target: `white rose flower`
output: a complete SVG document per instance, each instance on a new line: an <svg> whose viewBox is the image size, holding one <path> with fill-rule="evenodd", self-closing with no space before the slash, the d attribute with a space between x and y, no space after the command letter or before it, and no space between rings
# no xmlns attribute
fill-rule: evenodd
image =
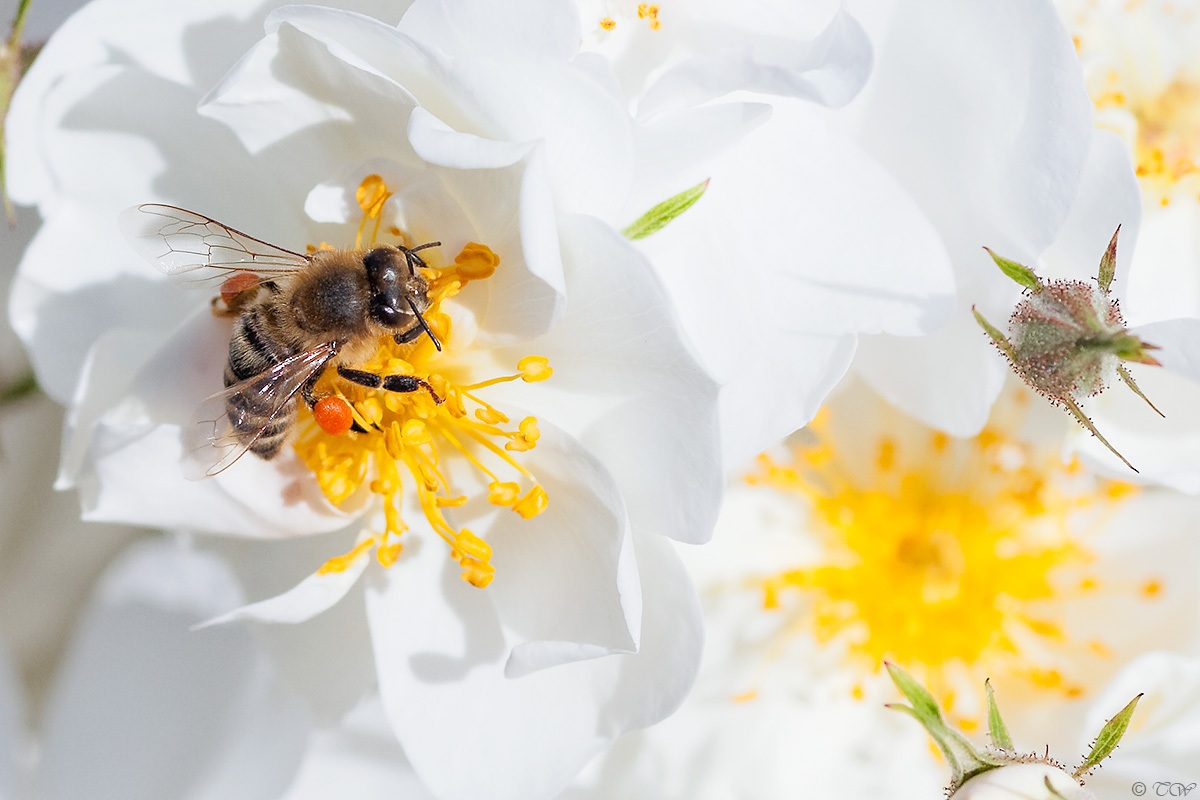
<svg viewBox="0 0 1200 800"><path fill-rule="evenodd" d="M1062 465L1058 454L1059 413L1035 396L1012 387L979 437L958 440L915 423L859 385L845 387L789 449L772 453L748 485L729 490L713 544L688 553L687 562L705 601L706 651L696 689L674 717L617 745L567 797L769 798L799 793L928 797L945 783L944 765L931 757L923 733L883 708L895 692L879 667L884 658L904 665L928 684L952 723L971 733L987 729L981 686L990 677L1019 751L1075 756L1097 731L1096 716L1109 717L1135 694L1152 688L1126 679L1113 691L1108 684L1131 660L1160 649L1192 654L1197 643L1195 500L1165 489L1143 489L1089 475L1078 460ZM1161 769L1196 755L1185 735L1175 756L1159 735L1139 750ZM1156 702L1189 706L1191 690L1181 688ZM1154 705L1129 729L1132 748Z"/></svg>
<svg viewBox="0 0 1200 800"><path fill-rule="evenodd" d="M393 28L403 9L387 8L388 23L334 8L288 7L269 15L234 4L175 10L148 3L100 2L83 9L46 47L16 99L9 127L14 197L37 205L47 222L25 258L14 292L14 319L48 392L72 406L60 485L79 485L87 517L266 538L356 528L324 544L296 588L234 613L237 617L295 623L345 600L344 625L312 625L307 647L374 659L387 716L419 774L440 797L475 795L484 781L500 796L550 796L617 734L661 719L677 705L693 676L699 642L698 608L674 556L658 535L699 542L708 536L721 488L715 384L697 368L646 258L614 230L636 169L628 114L598 83L567 61L577 44L576 21L561 5L536 3L495 13L476 5L419 4ZM230 325L209 315L206 297L186 296L133 259L112 225L119 208L151 200L196 209L282 247L349 245L358 233L413 245L434 240L430 322L444 349L425 339L409 352L387 345L371 362L378 371L421 374L429 389L386 400L329 377L330 391L349 396L368 433L333 438L302 419L296 445L269 463L247 456L213 479L191 484L179 476L180 434L199 400L220 387ZM314 700L344 711L368 679L359 672L306 681ZM89 246L86 262L62 257L66 233ZM726 265L726 253L714 249L707 262ZM725 133L694 130L696 142Z"/></svg>

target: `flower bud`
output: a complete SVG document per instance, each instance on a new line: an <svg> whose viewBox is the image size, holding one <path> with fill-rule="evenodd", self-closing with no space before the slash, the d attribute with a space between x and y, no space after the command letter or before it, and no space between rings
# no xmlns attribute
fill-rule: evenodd
<svg viewBox="0 0 1200 800"><path fill-rule="evenodd" d="M1077 401L1101 393L1117 376L1154 409L1122 362L1128 361L1157 366L1162 365L1148 352L1159 348L1135 337L1128 331L1116 300L1109 292L1115 270L1119 226L1102 257L1095 285L1079 281L1043 281L1030 268L987 251L1000 269L1024 288L1023 297L1009 319L1009 337L990 324L976 309L972 309L978 323L1009 361L1017 374L1031 387L1068 412L1136 473L1131 464L1098 432Z"/></svg>
<svg viewBox="0 0 1200 800"><path fill-rule="evenodd" d="M1017 797L1026 800L1095 800L1095 795L1084 788L1064 770L1043 763L1024 763L1001 767L984 773L967 781L950 796L951 800L1012 800Z"/></svg>

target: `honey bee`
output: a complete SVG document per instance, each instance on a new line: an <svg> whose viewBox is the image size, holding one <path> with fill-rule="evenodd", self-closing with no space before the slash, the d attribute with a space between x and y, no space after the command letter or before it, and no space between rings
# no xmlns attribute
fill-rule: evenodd
<svg viewBox="0 0 1200 800"><path fill-rule="evenodd" d="M313 389L324 371L333 365L342 379L368 387L394 392L428 391L437 403L443 402L425 380L411 375L381 375L349 366L372 357L382 336L391 336L401 345L427 334L439 351L442 346L422 314L430 307L429 284L420 270L427 266L418 252L441 244L433 241L412 248L383 244L366 249L317 250L305 255L269 244L200 214L168 205L144 204L124 211L120 219L121 228L135 249L168 276L220 290L212 302L213 314L234 317L224 378L225 390L205 400L185 438L190 477L212 476L229 467L248 451L266 460L278 455L296 422L299 398L312 408L319 402Z"/></svg>

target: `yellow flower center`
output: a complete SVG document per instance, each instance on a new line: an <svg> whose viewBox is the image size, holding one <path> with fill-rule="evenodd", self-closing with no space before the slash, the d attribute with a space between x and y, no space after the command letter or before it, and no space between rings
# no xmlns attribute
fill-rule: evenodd
<svg viewBox="0 0 1200 800"><path fill-rule="evenodd" d="M400 345L389 335L382 337L372 358L353 368L383 376L398 375L415 377L424 383L418 391L396 392L370 388L342 379L334 369L327 369L315 387L317 397L340 397L347 404L357 429L334 435L324 430L307 410L302 410L294 448L330 501L339 506L364 489L377 497L383 508L383 525L349 553L326 562L322 572L341 571L372 546L381 565L392 566L401 551L400 537L408 528L400 513L404 491L412 491L431 529L449 545L451 556L463 567L462 579L478 587L488 586L494 575L489 544L468 529L454 525L445 510L465 505L470 498L458 492L442 458L447 452L459 455L485 481L487 501L529 519L545 510L549 498L538 480L519 460L519 453L535 448L540 434L535 416L515 423L483 398L484 388L507 381L540 382L554 373L546 358L530 355L517 362L513 373L474 383L455 383L452 346L439 353L428 336ZM425 270L431 304L424 317L440 342L452 342L451 319L442 306L472 281L488 279L499 265L501 259L484 244L468 243L450 264ZM364 215L358 242L370 219L375 221L371 242L377 237L382 210L390 194L379 175L365 178L357 193ZM411 247L403 232L392 228L389 232Z"/></svg>
<svg viewBox="0 0 1200 800"><path fill-rule="evenodd" d="M973 439L955 439L929 431L876 441L870 463L855 463L830 437L830 412L825 409L809 427L816 440L795 449L787 462L761 456L759 469L748 482L802 496L810 509L811 526L823 547L818 562L780 572L759 581L765 609L791 609L799 628L811 631L819 643L837 643L866 671L874 671L886 659L917 673L951 707L955 686L1004 672L1024 677L1035 687L1052 688L1075 697L1083 685L1063 675L1055 653L1079 646L1070 642L1063 623L1065 604L1097 589L1100 581L1086 570L1094 557L1072 528L1079 518L1106 514L1132 487L1111 482L1097 493L1076 465L1064 466L1053 454L1040 457L1032 447L991 427ZM1100 642L1087 642L1082 647L1101 657L1108 652Z"/></svg>

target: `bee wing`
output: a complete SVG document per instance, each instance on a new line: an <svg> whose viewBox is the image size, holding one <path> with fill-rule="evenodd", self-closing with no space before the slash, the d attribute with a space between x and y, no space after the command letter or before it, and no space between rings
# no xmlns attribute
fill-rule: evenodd
<svg viewBox="0 0 1200 800"><path fill-rule="evenodd" d="M253 273L267 279L293 274L309 264L308 256L290 251L257 239L200 214L172 206L157 204L143 204L125 210L118 218L120 228L135 250L168 276L206 286L216 285L236 272Z"/></svg>
<svg viewBox="0 0 1200 800"><path fill-rule="evenodd" d="M267 371L238 382L204 400L184 434L184 472L186 477L193 480L214 476L231 466L269 430L283 411L306 383L321 371L338 350L338 344L326 343L287 358Z"/></svg>

